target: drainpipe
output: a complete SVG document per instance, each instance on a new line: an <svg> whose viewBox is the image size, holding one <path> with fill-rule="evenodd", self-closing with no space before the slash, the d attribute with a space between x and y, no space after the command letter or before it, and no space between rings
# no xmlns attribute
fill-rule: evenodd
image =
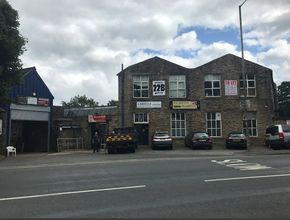
<svg viewBox="0 0 290 220"><path fill-rule="evenodd" d="M124 76L125 78L124 74L123 65L122 63L122 67L121 80L121 94L122 92L121 99L121 127L124 127Z"/></svg>

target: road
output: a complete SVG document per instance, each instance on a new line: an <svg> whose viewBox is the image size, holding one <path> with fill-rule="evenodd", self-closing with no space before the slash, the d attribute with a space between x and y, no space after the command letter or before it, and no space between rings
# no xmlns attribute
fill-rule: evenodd
<svg viewBox="0 0 290 220"><path fill-rule="evenodd" d="M289 184L290 178L289 155L278 155L246 156L239 154L222 156L208 155L202 156L188 153L174 155L164 151L160 151L154 154L135 154L127 153L110 155L106 154L76 153L43 155L31 157L20 156L8 158L0 162L0 218L7 218L290 218Z"/></svg>

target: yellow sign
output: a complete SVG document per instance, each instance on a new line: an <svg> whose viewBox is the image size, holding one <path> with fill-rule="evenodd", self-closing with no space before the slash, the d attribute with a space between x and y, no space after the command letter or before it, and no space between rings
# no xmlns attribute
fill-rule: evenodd
<svg viewBox="0 0 290 220"><path fill-rule="evenodd" d="M198 101L172 101L172 106L171 104L172 109L200 109L200 102Z"/></svg>

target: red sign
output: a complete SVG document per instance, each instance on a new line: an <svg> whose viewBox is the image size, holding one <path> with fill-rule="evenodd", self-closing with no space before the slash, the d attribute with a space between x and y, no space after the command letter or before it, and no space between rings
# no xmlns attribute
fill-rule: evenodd
<svg viewBox="0 0 290 220"><path fill-rule="evenodd" d="M40 105L45 106L49 106L49 99L43 98L38 98L38 100L37 104Z"/></svg>
<svg viewBox="0 0 290 220"><path fill-rule="evenodd" d="M100 114L96 115L89 115L88 118L88 122L106 122L106 116L108 115L104 114Z"/></svg>

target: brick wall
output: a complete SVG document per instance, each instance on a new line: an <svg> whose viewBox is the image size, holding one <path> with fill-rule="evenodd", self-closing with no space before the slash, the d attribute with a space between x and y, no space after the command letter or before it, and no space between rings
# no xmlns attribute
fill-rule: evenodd
<svg viewBox="0 0 290 220"><path fill-rule="evenodd" d="M175 112L182 112L186 113L186 131L197 130L206 131L206 112L220 112L222 119L222 137L214 137L214 142L218 144L224 144L226 136L230 131L242 131L242 120L243 112L240 106L241 97L239 95L233 96L225 96L225 89L224 80L238 80L238 95L239 93L239 77L241 73L241 59L233 55L229 54L224 56L196 68L189 69L175 64L163 59L155 57L128 67L124 71L124 126L133 126L133 114L141 112L149 113L149 135L156 130L170 130L170 113ZM255 144L259 145L263 144L264 134L264 130L268 125L272 123L272 117L274 116L273 85L272 70L246 60L245 65L245 73L253 73L256 77L256 97L251 98L247 98L250 102L250 107L248 111L256 112L258 137L252 137L251 141ZM186 99L173 99L169 98L169 75L186 75ZM221 97L205 97L204 92L204 74L219 74L221 78ZM149 98L133 98L133 76L149 75ZM179 100L198 100L201 104L200 110L169 110L169 102ZM164 80L166 83L166 96L152 96L152 81ZM156 109L138 109L135 104L139 101L161 101L163 107ZM122 71L119 75L119 122L121 119L121 106L122 100L121 87ZM173 141L178 144L182 144L183 138L178 138Z"/></svg>

